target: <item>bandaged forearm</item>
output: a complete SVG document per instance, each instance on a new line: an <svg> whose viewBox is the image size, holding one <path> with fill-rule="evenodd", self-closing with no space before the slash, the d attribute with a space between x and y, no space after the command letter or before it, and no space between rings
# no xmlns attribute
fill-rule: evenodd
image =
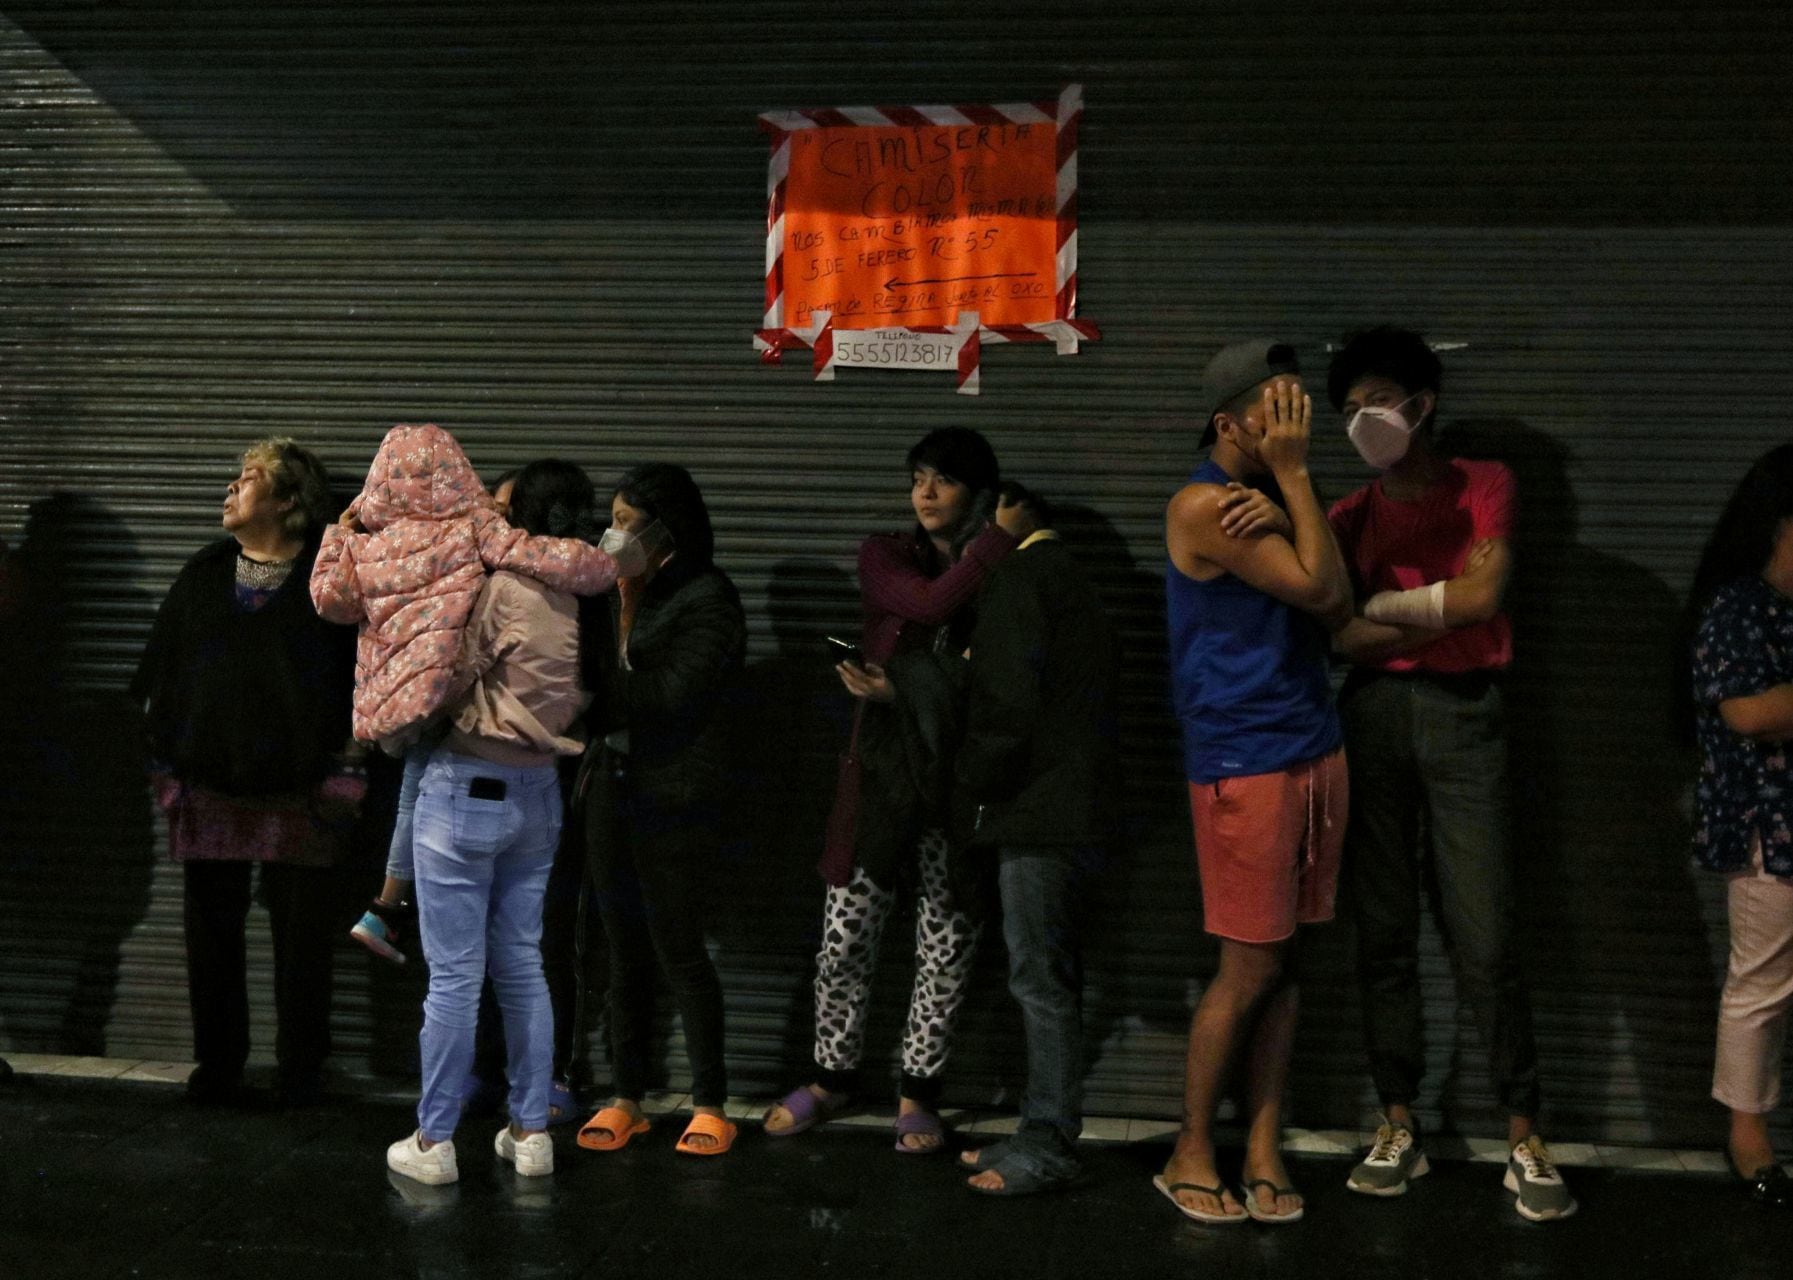
<svg viewBox="0 0 1793 1280"><path fill-rule="evenodd" d="M1384 591L1371 596L1364 604L1362 614L1367 620L1392 625L1414 626L1444 630L1445 581L1439 581L1424 587L1400 591Z"/></svg>

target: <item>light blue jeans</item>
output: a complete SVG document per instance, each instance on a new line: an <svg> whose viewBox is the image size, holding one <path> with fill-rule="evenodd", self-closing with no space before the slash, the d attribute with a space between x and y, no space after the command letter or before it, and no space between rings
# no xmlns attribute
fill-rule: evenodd
<svg viewBox="0 0 1793 1280"><path fill-rule="evenodd" d="M427 735L406 749L393 833L389 848L385 873L388 878L410 881L415 880L414 859L414 811L423 773L440 735Z"/></svg>
<svg viewBox="0 0 1793 1280"><path fill-rule="evenodd" d="M417 1118L424 1136L435 1142L451 1139L459 1118L464 1083L472 1066L480 989L489 971L504 1020L512 1120L523 1130L546 1129L553 1063L553 1019L540 951L543 901L562 822L557 769L552 766L516 769L439 749L430 757L420 780L414 815L416 897L429 979L420 1042L423 1080Z"/></svg>

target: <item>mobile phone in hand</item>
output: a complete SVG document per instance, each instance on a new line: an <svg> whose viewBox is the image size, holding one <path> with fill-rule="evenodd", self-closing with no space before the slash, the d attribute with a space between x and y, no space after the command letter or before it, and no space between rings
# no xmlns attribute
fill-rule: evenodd
<svg viewBox="0 0 1793 1280"><path fill-rule="evenodd" d="M862 651L857 643L829 635L824 638L835 663L848 662L861 667L865 665Z"/></svg>

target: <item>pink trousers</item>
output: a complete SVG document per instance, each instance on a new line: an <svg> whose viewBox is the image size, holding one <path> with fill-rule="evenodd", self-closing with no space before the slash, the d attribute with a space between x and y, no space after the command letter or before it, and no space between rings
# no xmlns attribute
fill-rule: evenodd
<svg viewBox="0 0 1793 1280"><path fill-rule="evenodd" d="M1789 1009L1793 1004L1793 881L1764 873L1758 848L1753 870L1732 876L1727 887L1730 948L1728 971L1721 999L1712 1097L1734 1111L1757 1114L1770 1112L1779 1105L1781 1066Z"/></svg>

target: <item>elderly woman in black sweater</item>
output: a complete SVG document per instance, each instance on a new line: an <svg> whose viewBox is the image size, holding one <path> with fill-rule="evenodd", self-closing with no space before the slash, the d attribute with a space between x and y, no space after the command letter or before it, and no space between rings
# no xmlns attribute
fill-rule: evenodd
<svg viewBox="0 0 1793 1280"><path fill-rule="evenodd" d="M196 1068L188 1082L188 1095L198 1102L227 1101L238 1091L249 1048L245 937L253 868L258 864L273 931L279 1084L285 1101L302 1102L314 1097L329 1044L330 954L334 933L327 868L338 853L363 785L337 766L349 739L354 660L354 629L323 622L312 603L307 584L330 508L328 473L316 456L287 439L267 439L248 448L223 503L221 523L227 534L189 559L162 604L131 688L147 710L158 801L168 816L170 852L184 871L184 916Z"/></svg>
<svg viewBox="0 0 1793 1280"><path fill-rule="evenodd" d="M588 640L586 653L599 664L587 681L602 701L591 713L592 738L582 778L592 887L610 945L609 1016L615 1100L584 1125L578 1143L592 1150L617 1150L650 1127L641 1107L648 1082L656 962L663 970L679 1007L692 1074L693 1119L676 1147L681 1153L713 1157L729 1150L737 1130L723 1115L727 1084L723 1053L723 1002L719 979L705 945L702 890L720 840L720 809L727 750L722 714L725 692L742 667L746 624L736 587L712 562L713 532L701 491L684 468L648 463L629 471L616 486L606 548L633 537L645 543L650 568L638 578L621 580L611 598L610 627Z"/></svg>

